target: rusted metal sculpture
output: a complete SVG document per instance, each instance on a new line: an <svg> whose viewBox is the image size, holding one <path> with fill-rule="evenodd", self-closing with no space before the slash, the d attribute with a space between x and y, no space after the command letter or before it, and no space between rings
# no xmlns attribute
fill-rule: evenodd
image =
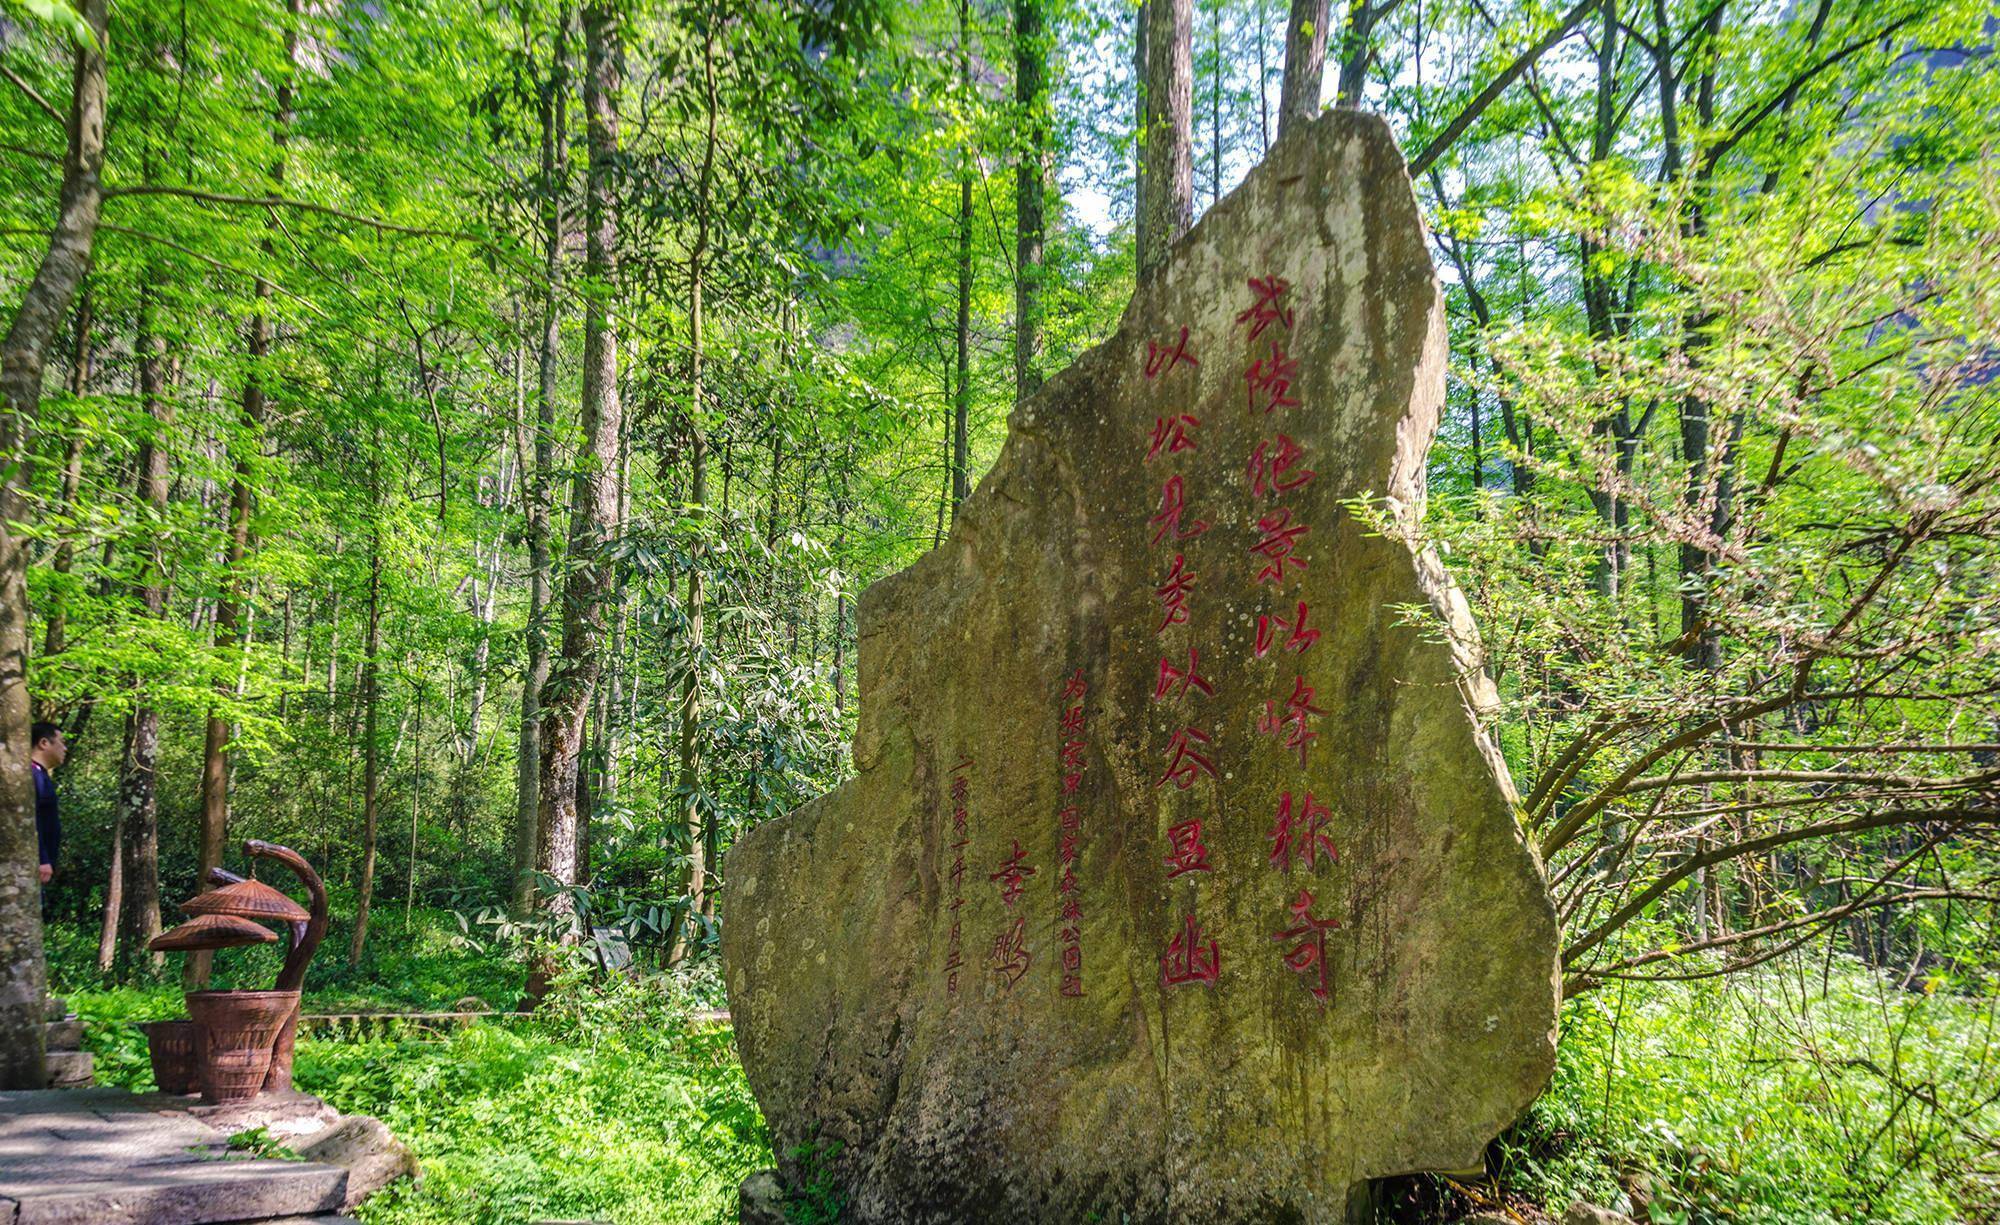
<svg viewBox="0 0 2000 1225"><path fill-rule="evenodd" d="M186 952L229 948L276 942L276 934L250 920L230 915L204 914L155 937L149 944L149 949L158 952Z"/></svg>
<svg viewBox="0 0 2000 1225"><path fill-rule="evenodd" d="M272 991L193 991L186 996L191 1022L159 1022L146 1027L156 1078L164 1092L186 1092L197 1086L208 1102L239 1101L265 1091L289 1089L300 997L307 964L324 936L328 920L326 891L320 876L292 849L252 839L243 843L246 855L272 859L291 869L306 887L311 904L309 910L270 885L214 867L208 877L214 887L183 905L194 918L156 939L151 947L165 951L192 951L274 941L277 937L259 923L283 923L289 937L286 957Z"/></svg>

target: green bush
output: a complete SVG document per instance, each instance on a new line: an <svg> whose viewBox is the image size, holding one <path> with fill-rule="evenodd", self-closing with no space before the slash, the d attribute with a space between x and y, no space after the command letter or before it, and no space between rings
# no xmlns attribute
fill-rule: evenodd
<svg viewBox="0 0 2000 1225"><path fill-rule="evenodd" d="M373 1223L498 1223L557 1217L705 1225L734 1219L736 1186L749 1172L772 1163L765 1127L738 1065L729 1030L689 1025L681 989L618 980L598 985L565 980L547 1006L549 1017L503 1025L482 1023L432 1039L302 1042L296 1066L297 1083L344 1111L374 1114L413 1146L426 1172L422 1183L393 1186L363 1207L361 1217Z"/></svg>
<svg viewBox="0 0 2000 1225"><path fill-rule="evenodd" d="M1559 1212L1575 1199L1630 1208L1631 1197L1645 1197L1653 1225L1738 1222L1748 1225L1850 1225L1855 1222L1933 1225L1994 1219L1992 1152L1983 1138L2000 1132L2000 1051L1993 1048L1998 1000L1907 991L1847 961L1800 958L1735 980L1611 987L1566 1003L1558 1069L1550 1089L1496 1148L1501 1181Z"/></svg>

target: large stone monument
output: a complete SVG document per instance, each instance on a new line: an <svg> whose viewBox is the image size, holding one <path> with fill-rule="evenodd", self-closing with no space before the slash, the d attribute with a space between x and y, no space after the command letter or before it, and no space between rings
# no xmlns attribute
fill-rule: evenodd
<svg viewBox="0 0 2000 1225"><path fill-rule="evenodd" d="M1296 130L1182 241L1109 339L1015 410L1004 450L943 546L868 590L859 605L860 717L852 782L743 836L728 857L724 955L737 1043L787 1174L831 1173L857 1222L1338 1221L1369 1178L1467 1166L1543 1087L1555 1059L1556 927L1539 865L1515 826L1512 785L1467 708L1483 700L1469 616L1435 560L1357 519L1352 499L1382 498L1402 520L1422 513L1426 457L1444 397L1444 311L1404 163L1380 119L1341 111Z"/></svg>

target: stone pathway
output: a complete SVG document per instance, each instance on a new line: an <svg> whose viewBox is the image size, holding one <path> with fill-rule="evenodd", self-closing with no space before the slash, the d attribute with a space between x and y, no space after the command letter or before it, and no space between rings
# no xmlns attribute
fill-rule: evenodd
<svg viewBox="0 0 2000 1225"><path fill-rule="evenodd" d="M206 1222L286 1222L290 1225L336 1225L348 1188L349 1170L335 1165L268 1159L221 1158L229 1133L189 1113L189 1099L105 1089L0 1092L0 1225L194 1225Z"/></svg>

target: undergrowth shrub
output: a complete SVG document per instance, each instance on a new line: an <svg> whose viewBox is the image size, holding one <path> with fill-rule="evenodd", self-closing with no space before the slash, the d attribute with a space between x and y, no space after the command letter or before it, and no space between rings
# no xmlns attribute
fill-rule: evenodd
<svg viewBox="0 0 2000 1225"><path fill-rule="evenodd" d="M1999 1176L2000 1093L1999 998L1908 991L1842 957L1827 961L1801 956L1734 979L1609 987L1566 1003L1558 1068L1549 1090L1494 1150L1499 1180L1558 1212L1577 1198L1642 1212L1653 1225L1738 1222L1748 1225L1944 1225L2000 1219Z"/></svg>

